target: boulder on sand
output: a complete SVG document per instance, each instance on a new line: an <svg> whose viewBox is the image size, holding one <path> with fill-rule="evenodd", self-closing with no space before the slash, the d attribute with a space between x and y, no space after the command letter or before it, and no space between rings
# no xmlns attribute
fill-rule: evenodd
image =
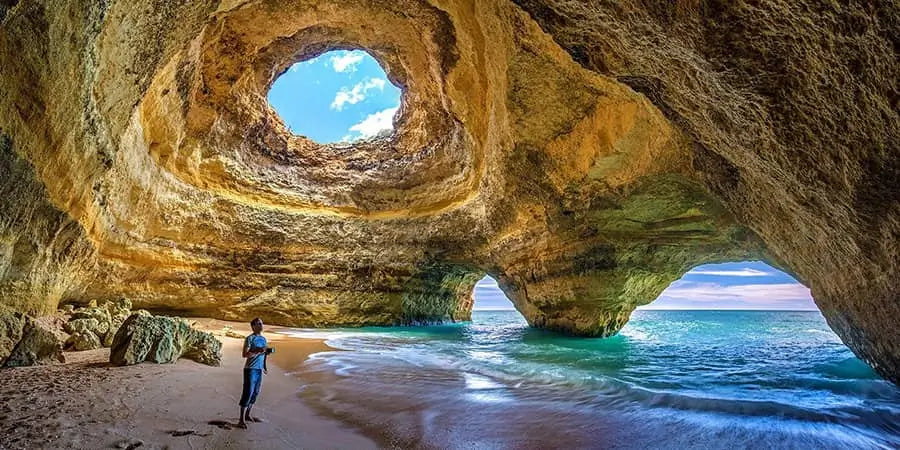
<svg viewBox="0 0 900 450"><path fill-rule="evenodd" d="M22 337L26 317L22 314L7 308L0 305L0 361L6 360Z"/></svg>
<svg viewBox="0 0 900 450"><path fill-rule="evenodd" d="M27 366L57 362L65 362L62 353L62 343L57 334L44 323L26 316L21 338L3 363L3 367L12 367Z"/></svg>
<svg viewBox="0 0 900 450"><path fill-rule="evenodd" d="M102 338L102 343L104 347L111 347L114 338L120 327L131 314L132 302L126 298L122 298L113 302L109 302L104 305L110 313L110 322L107 333Z"/></svg>
<svg viewBox="0 0 900 450"><path fill-rule="evenodd" d="M71 309L63 314L69 318L63 327L65 331L74 335L67 340L67 347L73 347L77 350L84 350L111 346L115 335L120 327L131 314L132 302L125 297L114 301L105 301L97 307L97 300L91 301L89 306L83 308ZM100 343L96 346L95 341Z"/></svg>
<svg viewBox="0 0 900 450"><path fill-rule="evenodd" d="M101 340L96 334L90 331L78 331L80 332L75 332L67 339L66 346L69 347L74 348L74 350L81 351L98 349L103 347Z"/></svg>
<svg viewBox="0 0 900 450"><path fill-rule="evenodd" d="M82 318L78 319L73 319L66 323L64 326L65 331L71 334L87 332L91 332L95 334L100 334L99 330L100 328L99 322L93 318Z"/></svg>
<svg viewBox="0 0 900 450"><path fill-rule="evenodd" d="M103 305L99 307L89 307L76 310L71 317L69 324L71 325L73 322L86 321L94 326L88 330L99 336L103 336L110 330L111 315L109 309Z"/></svg>
<svg viewBox="0 0 900 450"><path fill-rule="evenodd" d="M212 334L193 329L184 319L134 313L120 327L113 340L110 356L110 362L115 365L131 365L146 361L161 363L172 363L182 356L207 365L218 366L221 361L221 344Z"/></svg>

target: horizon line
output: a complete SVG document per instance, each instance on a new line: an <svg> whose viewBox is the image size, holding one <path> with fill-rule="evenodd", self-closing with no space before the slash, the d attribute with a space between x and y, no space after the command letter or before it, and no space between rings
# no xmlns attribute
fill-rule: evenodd
<svg viewBox="0 0 900 450"><path fill-rule="evenodd" d="M822 312L818 309L761 309L739 308L720 308L716 309L706 308L643 308L634 310L636 311L760 311L793 312ZM473 311L519 311L513 308L473 308Z"/></svg>
<svg viewBox="0 0 900 450"><path fill-rule="evenodd" d="M773 311L796 312L822 312L818 309L774 309L752 308L641 308L634 311L642 310L643 311Z"/></svg>

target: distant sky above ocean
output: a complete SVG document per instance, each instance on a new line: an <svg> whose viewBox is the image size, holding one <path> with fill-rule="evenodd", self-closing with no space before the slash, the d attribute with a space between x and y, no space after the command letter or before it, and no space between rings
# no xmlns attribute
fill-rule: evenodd
<svg viewBox="0 0 900 450"><path fill-rule="evenodd" d="M769 310L817 310L808 289L789 275L760 261L747 261L730 263L701 265L695 268L673 283L656 300L638 309L746 309ZM514 309L512 304L499 288L496 281L486 275L475 287L475 310L498 309Z"/></svg>
<svg viewBox="0 0 900 450"><path fill-rule="evenodd" d="M330 51L316 58L294 64L274 82L268 94L268 101L294 134L306 136L319 143L348 142L371 137L393 129L393 118L399 107L401 91L389 81L383 69L374 58L364 51Z"/></svg>

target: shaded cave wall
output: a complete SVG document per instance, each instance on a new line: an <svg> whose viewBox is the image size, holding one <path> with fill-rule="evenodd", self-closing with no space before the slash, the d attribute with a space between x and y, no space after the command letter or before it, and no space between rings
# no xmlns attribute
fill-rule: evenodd
<svg viewBox="0 0 900 450"><path fill-rule="evenodd" d="M894 325L900 314L900 283L896 283L900 249L900 121L898 117L900 66L897 53L900 33L900 9L894 1L832 3L787 1L745 2L697 2L515 0L583 66L615 78L643 93L674 123L695 140L693 161L705 184L740 220L760 236L770 251L810 288L817 304L831 326L855 353L895 381L900 363L899 329Z"/></svg>

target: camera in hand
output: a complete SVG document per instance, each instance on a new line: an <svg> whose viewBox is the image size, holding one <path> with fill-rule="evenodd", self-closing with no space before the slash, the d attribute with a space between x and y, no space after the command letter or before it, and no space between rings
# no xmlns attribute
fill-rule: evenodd
<svg viewBox="0 0 900 450"><path fill-rule="evenodd" d="M250 351L258 353L259 352L263 352L267 355L273 353L275 348L271 347L251 347Z"/></svg>

